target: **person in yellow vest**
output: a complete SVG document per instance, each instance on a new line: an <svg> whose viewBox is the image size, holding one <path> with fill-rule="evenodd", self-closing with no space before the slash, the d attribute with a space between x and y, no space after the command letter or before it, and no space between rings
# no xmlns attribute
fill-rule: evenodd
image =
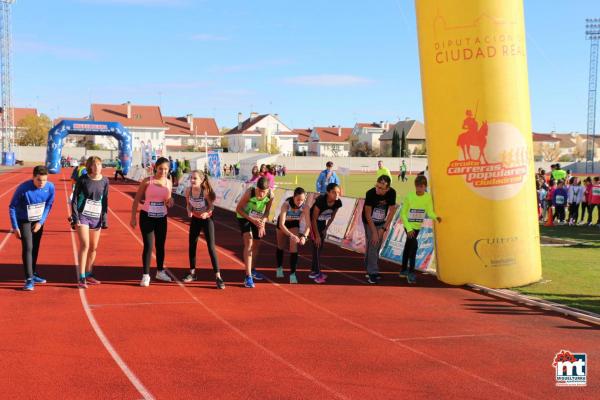
<svg viewBox="0 0 600 400"><path fill-rule="evenodd" d="M392 179L392 176L389 169L383 166L383 161L379 160L378 163L378 169L376 175L377 180L380 176L385 175L386 175Z"/></svg>

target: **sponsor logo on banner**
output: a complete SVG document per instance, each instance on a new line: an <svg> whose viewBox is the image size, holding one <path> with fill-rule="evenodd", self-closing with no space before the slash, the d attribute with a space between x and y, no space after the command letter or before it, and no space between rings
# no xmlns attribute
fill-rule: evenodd
<svg viewBox="0 0 600 400"><path fill-rule="evenodd" d="M587 375L588 369L587 354L583 353L573 353L567 350L561 350L559 353L555 354L552 365L555 370L555 374L556 386L587 386Z"/></svg>
<svg viewBox="0 0 600 400"><path fill-rule="evenodd" d="M510 198L516 195L523 185L528 171L529 151L522 133L514 126L505 122L499 122L489 123L485 120L480 122L471 110L466 110L466 116L462 125L463 131L459 133L456 144L459 149L457 159L450 162L447 168L447 174L451 176L462 176L467 186L476 193L490 200L502 200Z"/></svg>
<svg viewBox="0 0 600 400"><path fill-rule="evenodd" d="M520 239L516 236L511 237L504 237L484 238L476 240L473 245L473 249L476 256L478 257L485 267L502 267L514 265L517 263L517 257L520 250Z"/></svg>

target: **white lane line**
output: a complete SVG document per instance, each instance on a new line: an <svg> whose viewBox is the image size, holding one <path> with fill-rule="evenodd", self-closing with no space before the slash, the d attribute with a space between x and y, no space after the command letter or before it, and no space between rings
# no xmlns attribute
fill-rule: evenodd
<svg viewBox="0 0 600 400"><path fill-rule="evenodd" d="M190 304L195 304L195 301L174 301L172 302L150 302L128 303L111 303L89 304L90 308L94 308L116 307L139 306L162 305Z"/></svg>
<svg viewBox="0 0 600 400"><path fill-rule="evenodd" d="M281 356L266 347L246 334L242 330L231 323L212 309L199 299L165 266L165 271L172 277L179 287L187 293L195 302L201 306L216 319L220 321L230 329L249 342L266 353L273 358L288 367L314 384L320 387L339 399L347 399L349 398L320 381L312 375L296 366ZM138 242L143 247L143 242L123 221L114 211L109 210L117 219L130 233ZM129 196L113 186L112 188L122 194L130 200L133 201ZM187 233L186 231L168 219L173 225ZM154 252L152 257L155 257Z"/></svg>
<svg viewBox="0 0 600 400"><path fill-rule="evenodd" d="M395 338L388 339L391 341L396 342L410 341L425 340L435 340L444 339L467 338L490 337L496 337L501 335L495 334L466 334L464 335L457 335L441 336L419 337Z"/></svg>
<svg viewBox="0 0 600 400"><path fill-rule="evenodd" d="M16 184L9 189L4 192L1 195L0 193L0 198L4 197L7 193L12 192L15 188L21 184L22 183L18 183Z"/></svg>
<svg viewBox="0 0 600 400"><path fill-rule="evenodd" d="M518 397L528 399L534 399L524 394L513 390L507 387L470 372L463 368L445 361L441 359L423 352L400 342L401 341L395 341L379 332L345 317L318 304L278 283L271 280L265 276L268 281L280 289L306 303L313 307L322 311L361 330L381 339L392 343L418 355L462 373L481 382L485 383ZM243 267L245 265L236 258L224 252L217 246L219 252ZM237 229L215 220L214 222L231 230L237 231ZM187 232L171 219L167 219L170 223L182 231ZM117 189L116 190L133 202L130 196ZM347 275L354 280L358 280L351 276ZM365 283L361 279L360 283Z"/></svg>
<svg viewBox="0 0 600 400"><path fill-rule="evenodd" d="M9 231L0 243L0 251L2 250L4 246L8 241L13 234L12 231Z"/></svg>
<svg viewBox="0 0 600 400"><path fill-rule="evenodd" d="M93 315L86 296L85 289L79 289L79 293L82 305L86 315L94 331L99 339L113 359L138 392L142 395L144 400L153 400L154 398L147 388L142 383L139 379L128 366L112 345L106 336ZM78 275L78 260L77 247L75 241L75 234L73 230L70 230L76 276ZM64 182L64 174L63 177L63 183L65 194L66 203L69 204L69 199L66 185ZM67 213L70 217L70 206L67 209Z"/></svg>

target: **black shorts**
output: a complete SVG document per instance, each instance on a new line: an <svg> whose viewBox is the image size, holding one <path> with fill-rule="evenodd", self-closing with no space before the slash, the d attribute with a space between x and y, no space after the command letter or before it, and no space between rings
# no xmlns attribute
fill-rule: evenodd
<svg viewBox="0 0 600 400"><path fill-rule="evenodd" d="M254 240L260 240L258 232L258 227L254 224L248 220L244 218L237 218L236 216L241 232L242 236L244 233L251 232Z"/></svg>
<svg viewBox="0 0 600 400"><path fill-rule="evenodd" d="M286 220L285 224L284 224L288 229L297 228L299 229L300 225L300 221L298 220ZM280 230L278 229L280 229L279 223L280 225L280 218L278 218L277 221L276 225L276 229Z"/></svg>

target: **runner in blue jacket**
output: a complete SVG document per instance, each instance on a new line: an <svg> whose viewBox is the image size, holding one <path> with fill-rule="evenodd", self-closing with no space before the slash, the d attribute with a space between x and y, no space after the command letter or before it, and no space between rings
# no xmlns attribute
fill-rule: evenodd
<svg viewBox="0 0 600 400"><path fill-rule="evenodd" d="M55 193L54 184L48 181L48 169L44 166L36 166L33 170L33 179L22 183L15 192L9 206L9 214L13 231L17 238L21 240L22 248L22 259L25 275L25 285L22 289L28 291L34 290L34 283L45 283L46 281L37 274L36 267L39 249L43 231L43 227L54 202Z"/></svg>

